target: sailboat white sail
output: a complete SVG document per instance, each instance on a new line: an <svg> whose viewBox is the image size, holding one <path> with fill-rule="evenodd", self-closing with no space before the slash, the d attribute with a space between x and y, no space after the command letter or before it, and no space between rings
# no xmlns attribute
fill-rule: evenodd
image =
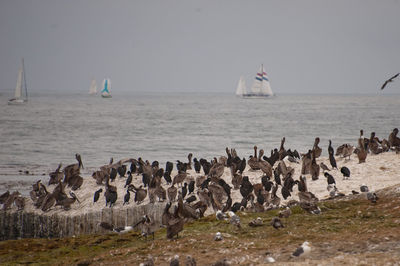
<svg viewBox="0 0 400 266"><path fill-rule="evenodd" d="M110 92L111 88L111 83L110 79L104 79L103 82L103 86L102 86L103 88L101 92L101 96L104 98L111 98L112 96Z"/></svg>
<svg viewBox="0 0 400 266"><path fill-rule="evenodd" d="M263 65L261 65L260 69L257 73L252 86L251 88L251 92L249 94L245 91L242 92L241 96L245 98L264 98L274 96L274 94L271 88L269 80L267 75L263 67ZM237 95L238 93L238 88L236 93Z"/></svg>
<svg viewBox="0 0 400 266"><path fill-rule="evenodd" d="M90 86L89 93L90 95L94 95L97 94L97 83L95 79L92 79Z"/></svg>
<svg viewBox="0 0 400 266"><path fill-rule="evenodd" d="M236 95L239 96L243 96L241 95L247 94L246 83L245 78L242 76L241 76L239 81L238 84L236 91Z"/></svg>
<svg viewBox="0 0 400 266"><path fill-rule="evenodd" d="M13 105L22 104L28 101L27 89L26 82L24 66L24 61L22 58L22 65L19 69L18 74L17 81L14 98L10 99L9 99L8 103L9 105Z"/></svg>

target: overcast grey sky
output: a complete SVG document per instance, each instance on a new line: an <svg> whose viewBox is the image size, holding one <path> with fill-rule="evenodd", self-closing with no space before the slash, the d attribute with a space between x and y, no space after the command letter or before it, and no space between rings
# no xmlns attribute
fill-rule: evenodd
<svg viewBox="0 0 400 266"><path fill-rule="evenodd" d="M15 85L20 58L24 56L29 89L32 93L42 91L87 92L92 78L96 78L99 84L104 77L111 77L114 92L133 91L203 91L234 92L240 75L246 75L248 87L260 64L264 64L271 81L272 90L277 93L379 93L379 88L385 79L400 71L400 2L396 0L375 1L369 0L302 1L298 0L268 1L219 1L161 0L157 1L51 0L0 0L0 92L11 92ZM400 78L385 89L384 93L400 93Z"/></svg>

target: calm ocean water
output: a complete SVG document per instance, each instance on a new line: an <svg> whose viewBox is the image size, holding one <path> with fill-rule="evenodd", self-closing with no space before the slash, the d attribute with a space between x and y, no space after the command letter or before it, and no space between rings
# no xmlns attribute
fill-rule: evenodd
<svg viewBox="0 0 400 266"><path fill-rule="evenodd" d="M141 157L150 161L159 160L163 165L166 161L187 160L187 153L193 153L194 157L211 159L215 156L225 155L225 147L235 147L240 157L251 155L253 144L263 148L269 154L269 150L279 146L281 138L286 137L285 147L305 151L312 147L314 139L318 135L325 155L329 139L332 139L334 147L344 143L356 144L360 128L364 130L367 137L372 130L381 138L387 138L393 127L400 127L400 95L391 96L383 95L280 95L272 99L242 99L230 94L192 94L188 93L150 94L142 94L114 95L112 99L103 99L99 96L90 96L85 94L65 95L33 95L28 104L21 106L9 106L4 95L0 99L0 192L11 187L23 187L57 167L58 163L62 162L64 166L76 162L73 155L80 152L85 168L84 173L90 173L94 168L107 163L112 156L116 160L128 157ZM20 170L30 170L30 176L21 175Z"/></svg>

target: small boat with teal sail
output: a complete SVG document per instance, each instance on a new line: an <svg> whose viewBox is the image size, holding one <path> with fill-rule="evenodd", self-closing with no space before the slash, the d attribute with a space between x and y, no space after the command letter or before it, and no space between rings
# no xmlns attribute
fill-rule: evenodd
<svg viewBox="0 0 400 266"><path fill-rule="evenodd" d="M101 92L101 96L104 98L111 98L112 96L110 92L111 88L111 83L110 78L109 80L108 78L103 80L103 88Z"/></svg>

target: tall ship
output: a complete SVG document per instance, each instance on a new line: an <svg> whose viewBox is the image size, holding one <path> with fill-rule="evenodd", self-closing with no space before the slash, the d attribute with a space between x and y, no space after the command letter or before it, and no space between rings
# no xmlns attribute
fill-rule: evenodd
<svg viewBox="0 0 400 266"><path fill-rule="evenodd" d="M247 98L268 98L274 96L274 94L271 88L268 76L264 69L263 65L262 64L254 79L250 92L247 92L246 84L245 81L244 76L240 77L236 91L236 95L240 97Z"/></svg>

